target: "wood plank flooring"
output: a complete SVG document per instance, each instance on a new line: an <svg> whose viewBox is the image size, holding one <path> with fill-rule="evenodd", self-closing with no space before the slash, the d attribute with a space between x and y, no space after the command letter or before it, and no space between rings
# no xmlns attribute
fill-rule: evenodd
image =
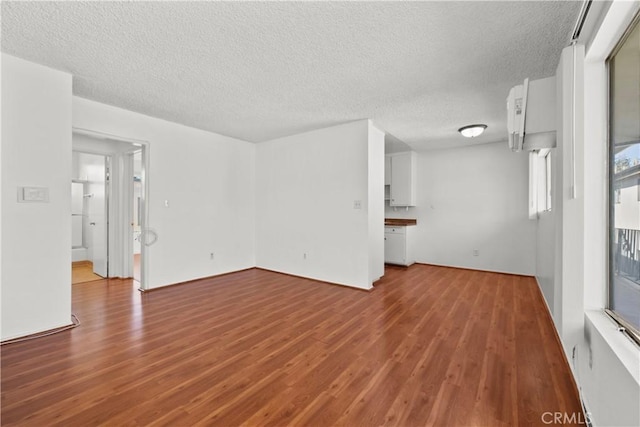
<svg viewBox="0 0 640 427"><path fill-rule="evenodd" d="M409 268L387 267L385 276L370 293L256 269L140 294L129 280L106 280L73 286L73 311L83 324L75 329L32 341L2 346L1 421L3 426L177 425L346 426L400 425L481 426L545 425L541 417L546 412L580 413L581 409L573 382L534 278L424 265L415 265Z"/></svg>
<svg viewBox="0 0 640 427"><path fill-rule="evenodd" d="M90 261L81 261L77 262L72 262L72 284L75 284L99 280L103 280L104 278L94 273L93 272L93 263Z"/></svg>

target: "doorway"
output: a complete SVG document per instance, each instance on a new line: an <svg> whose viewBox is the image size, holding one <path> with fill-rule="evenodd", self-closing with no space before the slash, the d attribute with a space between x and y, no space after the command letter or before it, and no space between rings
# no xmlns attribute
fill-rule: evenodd
<svg viewBox="0 0 640 427"><path fill-rule="evenodd" d="M146 228L148 215L146 206L148 179L148 145L143 141L137 141L84 129L73 128L73 148L72 217L74 234L72 244L73 272L77 270L76 266L84 260L85 270L90 267L91 277L80 277L83 282L100 279L132 279L133 284L141 290L146 290L146 248L150 243L144 239L152 232ZM82 220L84 227L77 225ZM77 283L75 276L72 283Z"/></svg>
<svg viewBox="0 0 640 427"><path fill-rule="evenodd" d="M72 196L72 284L98 280L108 277L108 226L107 222L108 204L109 156L73 151L71 192Z"/></svg>

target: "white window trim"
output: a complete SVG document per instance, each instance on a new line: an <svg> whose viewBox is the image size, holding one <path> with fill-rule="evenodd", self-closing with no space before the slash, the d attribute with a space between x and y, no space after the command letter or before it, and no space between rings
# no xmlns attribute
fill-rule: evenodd
<svg viewBox="0 0 640 427"><path fill-rule="evenodd" d="M590 279L585 281L585 315L592 319L608 345L629 372L637 372L638 347L614 327L614 322L603 312L607 304L608 270L607 260L608 256L608 172L608 148L602 141L608 141L608 107L609 103L606 61L640 8L640 2L613 1L585 56L585 78L584 91L585 97L584 144L585 148L584 167L584 186L590 190L585 192L584 203L584 277ZM636 382L640 383L640 376L632 375ZM602 319L607 319L609 323L605 323ZM629 353L636 356L628 357Z"/></svg>

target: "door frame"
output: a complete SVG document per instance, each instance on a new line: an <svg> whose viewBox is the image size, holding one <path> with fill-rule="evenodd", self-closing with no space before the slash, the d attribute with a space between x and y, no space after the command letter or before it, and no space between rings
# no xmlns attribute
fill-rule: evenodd
<svg viewBox="0 0 640 427"><path fill-rule="evenodd" d="M149 187L150 145L148 141L108 133L85 128L73 127L72 133L82 135L108 142L110 141L130 144L133 148L129 151L123 151L122 154L126 154L136 151L141 150L141 188L141 245L139 290L145 292L148 288L148 272L149 266L148 259L149 253L148 248L153 241L150 242L149 235L153 235L156 233L149 226ZM132 245L125 245L126 239L122 235L120 239L119 251L131 252L126 255L133 259L133 249ZM95 152L92 154L101 154L106 156L113 155L102 152ZM131 237L131 233L129 233L129 240ZM111 178L110 184L114 181ZM110 218L114 217L109 213ZM113 185L110 192L113 191Z"/></svg>

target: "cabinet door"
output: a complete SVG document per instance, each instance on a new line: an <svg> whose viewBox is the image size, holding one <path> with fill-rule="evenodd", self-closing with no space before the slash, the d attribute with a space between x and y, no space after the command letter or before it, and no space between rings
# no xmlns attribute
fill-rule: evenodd
<svg viewBox="0 0 640 427"><path fill-rule="evenodd" d="M412 152L394 154L391 158L391 193L390 206L415 206L415 153Z"/></svg>
<svg viewBox="0 0 640 427"><path fill-rule="evenodd" d="M389 263L405 265L406 261L405 251L406 247L405 240L405 236L402 234L385 233L385 262Z"/></svg>

